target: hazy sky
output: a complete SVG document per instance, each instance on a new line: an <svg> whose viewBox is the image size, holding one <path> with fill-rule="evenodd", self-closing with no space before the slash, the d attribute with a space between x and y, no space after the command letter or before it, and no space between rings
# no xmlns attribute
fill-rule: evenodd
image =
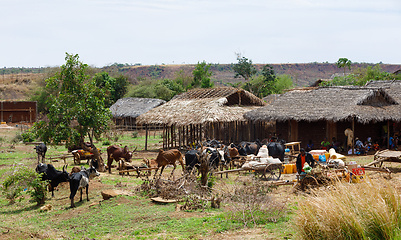
<svg viewBox="0 0 401 240"><path fill-rule="evenodd" d="M204 60L209 63L237 63L235 53L239 53L257 63L286 63L333 62L344 56L354 62L385 63L401 64L401 0L241 0L228 1L220 0L37 0L0 0L0 67L32 67L60 65L64 63L65 53L78 54L84 63L100 67L114 63L141 63L145 65L195 63Z"/></svg>

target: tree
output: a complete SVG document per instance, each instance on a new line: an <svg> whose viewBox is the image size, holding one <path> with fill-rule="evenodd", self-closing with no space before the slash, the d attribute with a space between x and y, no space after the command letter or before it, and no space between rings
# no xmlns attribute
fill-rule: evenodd
<svg viewBox="0 0 401 240"><path fill-rule="evenodd" d="M234 64L233 69L235 72L235 78L242 77L247 81L254 75L258 72L257 71L255 67L253 66L252 61L247 59L248 58L243 57L242 58L240 54L237 54L237 58L238 62L237 64Z"/></svg>
<svg viewBox="0 0 401 240"><path fill-rule="evenodd" d="M109 86L106 85L102 88L97 88L95 79L90 79L85 72L88 66L79 61L79 56L66 53L66 63L61 66L61 71L56 73L54 76L46 80L46 88L51 92L56 92L56 94L50 94L46 103L50 106L48 116L48 122L40 121L34 125L34 129L44 142L55 144L65 141L67 147L78 143L83 149L94 154L99 164L99 171L104 171L104 164L99 152L95 146L93 140L94 138L99 139L102 133L109 129L109 122L111 118L111 112L105 105L105 97L106 91L110 91ZM91 143L91 148L87 147L84 143L87 136Z"/></svg>
<svg viewBox="0 0 401 240"><path fill-rule="evenodd" d="M109 76L109 73L105 72L100 72L102 73L97 73L93 78L96 83L96 84L99 88L103 88L105 89L106 97L106 107L109 107L126 94L129 82L127 77L123 75L121 75L116 78Z"/></svg>
<svg viewBox="0 0 401 240"><path fill-rule="evenodd" d="M263 75L265 85L264 86L265 90L264 92L265 96L268 95L273 94L275 90L274 89L276 82L277 79L273 68L271 65L268 64L264 66L262 70L262 77Z"/></svg>
<svg viewBox="0 0 401 240"><path fill-rule="evenodd" d="M212 71L210 70L211 64L208 64L204 61L200 62L198 62L195 68L192 73L194 78L192 83L191 84L192 87L195 88L199 87L204 88L209 88L213 87L213 85L215 84L211 83L210 77L212 76Z"/></svg>
<svg viewBox="0 0 401 240"><path fill-rule="evenodd" d="M345 58L339 58L339 59L336 63L337 67L340 68L344 68L344 77L345 75L345 67L346 67L350 68L348 69L351 70L351 66L352 62L349 59Z"/></svg>

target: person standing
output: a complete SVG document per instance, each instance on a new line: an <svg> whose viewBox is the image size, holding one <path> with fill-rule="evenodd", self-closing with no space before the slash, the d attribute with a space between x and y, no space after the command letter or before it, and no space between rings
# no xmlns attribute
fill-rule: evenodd
<svg viewBox="0 0 401 240"><path fill-rule="evenodd" d="M308 152L305 152L305 149L303 148L300 149L300 153L297 157L296 163L296 167L298 174L302 175L306 174L303 168L306 162L307 163L308 163L311 168L312 166L312 169L315 165L315 160L312 155Z"/></svg>

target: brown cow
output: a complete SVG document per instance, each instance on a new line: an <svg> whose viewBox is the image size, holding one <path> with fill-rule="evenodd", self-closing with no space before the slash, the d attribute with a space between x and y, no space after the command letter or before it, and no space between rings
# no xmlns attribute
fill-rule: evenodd
<svg viewBox="0 0 401 240"><path fill-rule="evenodd" d="M117 162L119 162L120 158L124 158L126 161L131 162L132 154L134 152L135 152L136 148L135 149L133 152L128 150L127 146L126 146L123 148L120 147L116 145L112 145L107 148L108 161L107 164L109 173L111 173L111 165L113 161L113 159Z"/></svg>
<svg viewBox="0 0 401 240"><path fill-rule="evenodd" d="M184 170L183 158L182 154L179 150L175 149L173 149L166 151L160 149L159 153L155 161L156 161L158 169L156 171L154 176L156 176L157 172L161 166L161 170L160 175L161 176L163 171L165 167L166 166L170 164L174 166L174 168L172 172L171 173L172 176L176 167L176 163L177 159L179 161L181 165L183 170Z"/></svg>

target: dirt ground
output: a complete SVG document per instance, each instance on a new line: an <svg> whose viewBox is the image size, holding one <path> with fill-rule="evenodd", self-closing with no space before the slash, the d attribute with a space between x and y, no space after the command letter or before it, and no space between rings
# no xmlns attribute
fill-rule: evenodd
<svg viewBox="0 0 401 240"><path fill-rule="evenodd" d="M108 189L119 189L132 191L137 184L135 182L135 175L121 177L114 167L111 174L104 172L97 178L90 182L90 202L84 201L79 204L79 193L75 198L77 208L69 209L68 214L60 214L58 218L67 220L73 215L78 215L81 213L88 212L92 208L96 208L102 200L101 191ZM290 233L286 236L281 236L269 229L260 227L249 229L243 229L236 231L229 231L221 233L215 233L203 239L289 239L294 238ZM45 234L41 234L34 232L30 232L29 229L14 231L14 229L2 229L3 233L0 237L0 239L23 239L30 238L34 239L53 238L56 233L49 232ZM63 183L55 193L55 197L45 203L52 205L54 209L65 209L69 208L70 202L68 198L69 188L68 183ZM384 179L396 183L401 187L401 176L400 172L401 166L396 163L386 163L385 166L389 167L395 172L391 174L392 178L390 180L387 173L367 172L369 179L381 181ZM13 151L27 154L27 161L31 167L35 167L36 161L33 145L16 144L14 145L3 143L3 148L6 147L7 151ZM273 190L273 195L278 199L289 203L293 203L297 201L300 195L294 192L293 186L280 186ZM142 159L155 159L159 151L135 151L133 158L135 164L139 164ZM171 213L170 217L176 218L199 217L204 216L209 213L179 211ZM355 156L347 157L348 161L356 161L362 165L367 163L373 161L373 155L368 156ZM291 182L296 179L295 174L282 174L280 180L287 180ZM60 169L65 163L61 160L51 162ZM172 167L168 167L162 175L166 177L170 174ZM238 173L230 173L229 178L232 182L238 175ZM127 200L124 198L120 198L116 204L126 204ZM69 171L73 165L73 159L67 160L69 165ZM9 165L1 164L0 158L0 169L9 168ZM181 175L181 167L175 173L176 177ZM107 158L103 152L103 159L107 162ZM2 129L3 136L8 135ZM122 178L133 181L121 181ZM289 222L286 227L291 227Z"/></svg>

